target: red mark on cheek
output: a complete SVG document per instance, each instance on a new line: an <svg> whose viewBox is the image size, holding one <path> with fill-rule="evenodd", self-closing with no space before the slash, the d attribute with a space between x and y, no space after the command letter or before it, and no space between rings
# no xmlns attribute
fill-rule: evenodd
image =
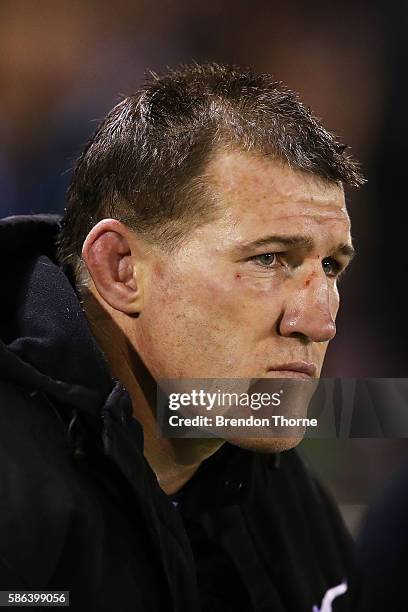
<svg viewBox="0 0 408 612"><path fill-rule="evenodd" d="M159 278L162 278L163 276L162 269L159 263L155 263L153 267L155 275Z"/></svg>
<svg viewBox="0 0 408 612"><path fill-rule="evenodd" d="M309 287L312 280L316 275L316 274L314 271L306 280L304 284L304 288L305 288Z"/></svg>
<svg viewBox="0 0 408 612"><path fill-rule="evenodd" d="M236 273L236 275L235 275L237 279L240 279L241 278L241 274L240 273Z"/></svg>

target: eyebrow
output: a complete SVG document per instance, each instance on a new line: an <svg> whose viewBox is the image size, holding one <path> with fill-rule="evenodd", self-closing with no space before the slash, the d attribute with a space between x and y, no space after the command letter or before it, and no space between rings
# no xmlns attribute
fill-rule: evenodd
<svg viewBox="0 0 408 612"><path fill-rule="evenodd" d="M269 235L262 238L249 242L240 243L239 248L240 251L245 251L277 243L290 248L304 248L308 251L315 249L315 241L311 236L303 235ZM348 258L351 259L355 256L355 250L352 245L341 243L334 248L332 252L339 253Z"/></svg>

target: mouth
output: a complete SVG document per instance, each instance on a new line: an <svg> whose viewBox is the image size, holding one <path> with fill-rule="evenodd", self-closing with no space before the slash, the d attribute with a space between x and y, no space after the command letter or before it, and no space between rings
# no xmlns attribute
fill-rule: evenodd
<svg viewBox="0 0 408 612"><path fill-rule="evenodd" d="M316 378L317 368L315 364L310 362L302 361L293 362L275 365L268 369L268 373L276 373L275 378L298 378L309 379Z"/></svg>

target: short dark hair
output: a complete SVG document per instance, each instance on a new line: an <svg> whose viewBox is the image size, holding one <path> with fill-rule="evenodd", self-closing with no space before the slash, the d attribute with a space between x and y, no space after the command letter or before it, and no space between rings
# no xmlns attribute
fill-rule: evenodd
<svg viewBox="0 0 408 612"><path fill-rule="evenodd" d="M255 74L251 71L213 63L182 66L160 76L152 73L142 89L125 98L112 109L96 130L76 163L68 193L68 200L57 244L57 258L78 285L84 270L81 255L83 243L88 233L97 222L106 217L118 219L145 238L172 247L193 227L208 217L213 205L207 182L201 174L214 152L224 147L274 156L294 168L311 173L329 181L356 187L364 182L358 166L344 151L346 147L338 142L301 102L296 94L267 74Z"/></svg>

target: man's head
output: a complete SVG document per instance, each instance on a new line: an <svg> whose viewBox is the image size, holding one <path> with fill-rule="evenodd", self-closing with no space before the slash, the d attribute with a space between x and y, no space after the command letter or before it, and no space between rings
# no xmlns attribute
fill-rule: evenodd
<svg viewBox="0 0 408 612"><path fill-rule="evenodd" d="M285 376L296 370L315 377L320 373L327 345L335 333L335 320L339 304L337 278L352 256L349 220L345 206L343 185L355 186L363 182L354 162L343 153L343 149L289 90L266 75L255 75L219 65L193 65L153 78L140 92L121 101L100 125L79 160L73 176L59 248L59 260L70 268L80 289L87 285L116 320L154 378L246 377Z"/></svg>

